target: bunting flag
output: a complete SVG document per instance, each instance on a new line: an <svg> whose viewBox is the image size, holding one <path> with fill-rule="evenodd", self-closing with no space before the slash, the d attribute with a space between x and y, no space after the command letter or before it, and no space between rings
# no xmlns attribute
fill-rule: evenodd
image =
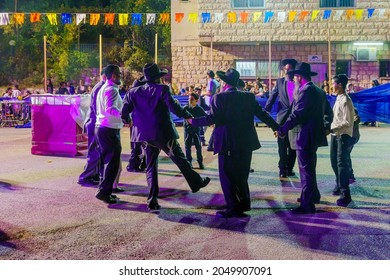
<svg viewBox="0 0 390 280"><path fill-rule="evenodd" d="M298 11L294 10L290 11L277 11L277 17L274 22L286 22L286 18L290 22L298 21L303 22L311 15L311 21L315 21L321 13L323 17L319 20L326 20L330 19L334 21L348 20L347 21L355 20L359 21L364 19L365 11L367 11L367 19L373 18L374 14L377 18L386 19L386 13L390 13L390 9L378 9L371 8L367 9L356 9L330 10L314 10L310 11L306 10ZM189 22L198 23L200 20L202 24L211 23L219 23L226 22L231 24L238 23L246 24L250 21L254 23L270 23L276 12L272 11L259 12L255 11L243 12L230 11L225 13L213 13L208 12L198 13L175 13L175 18L174 22L180 24L187 15ZM144 14L140 13L121 14L113 13L98 14L98 13L87 14L55 13L47 13L46 16L51 25L58 25L58 14L62 24L77 24L86 23L86 17L89 16L89 25L98 25L101 15L104 15L104 25L111 25L115 24L115 18L118 14L118 21L119 25L129 25L130 15L132 25L139 25L143 24L143 18ZM41 13L0 13L0 24L3 25L13 24L22 25L25 23L25 16L30 14L30 22L40 22ZM163 13L159 14L151 13L147 13L144 25L155 24L158 15L158 23L163 24L170 24L170 13Z"/></svg>
<svg viewBox="0 0 390 280"><path fill-rule="evenodd" d="M156 18L156 14L148 13L147 16L146 25L153 24L155 24Z"/></svg>
<svg viewBox="0 0 390 280"><path fill-rule="evenodd" d="M46 15L51 25L58 25L57 16L58 15L53 13L50 13L46 14Z"/></svg>
<svg viewBox="0 0 390 280"><path fill-rule="evenodd" d="M278 13L278 17L277 21L280 22L285 22L286 18L286 12L280 12Z"/></svg>
<svg viewBox="0 0 390 280"><path fill-rule="evenodd" d="M289 22L293 22L295 19L297 12L295 11L290 11L289 14Z"/></svg>
<svg viewBox="0 0 390 280"><path fill-rule="evenodd" d="M207 23L211 22L211 14L209 13L203 13L201 14L202 22L203 23Z"/></svg>
<svg viewBox="0 0 390 280"><path fill-rule="evenodd" d="M90 14L90 25L97 25L100 19L100 16L102 15L98 14Z"/></svg>
<svg viewBox="0 0 390 280"><path fill-rule="evenodd" d="M237 21L237 16L235 12L229 12L227 15L228 23L236 23Z"/></svg>
<svg viewBox="0 0 390 280"><path fill-rule="evenodd" d="M262 12L255 12L253 15L253 22L260 22L261 16L262 16Z"/></svg>
<svg viewBox="0 0 390 280"><path fill-rule="evenodd" d="M134 13L133 15L132 13L132 25L141 25L142 23L142 14L138 13Z"/></svg>
<svg viewBox="0 0 390 280"><path fill-rule="evenodd" d="M347 10L346 13L346 19L348 20L352 20L352 19L354 15L354 10Z"/></svg>
<svg viewBox="0 0 390 280"><path fill-rule="evenodd" d="M334 20L339 21L341 18L344 12L344 10L336 10L334 17Z"/></svg>
<svg viewBox="0 0 390 280"><path fill-rule="evenodd" d="M243 23L247 23L248 21L248 17L249 13L245 12L241 12L240 15L240 22Z"/></svg>
<svg viewBox="0 0 390 280"><path fill-rule="evenodd" d="M198 21L198 13L190 13L188 16L188 22L197 23Z"/></svg>
<svg viewBox="0 0 390 280"><path fill-rule="evenodd" d="M79 25L81 24L82 21L85 25L86 19L86 14L76 14L76 24Z"/></svg>
<svg viewBox="0 0 390 280"><path fill-rule="evenodd" d="M215 18L215 23L222 23L224 18L224 14L222 13L216 13L214 14Z"/></svg>
<svg viewBox="0 0 390 280"><path fill-rule="evenodd" d="M299 16L299 21L305 21L305 18L309 15L309 11L301 11L300 15Z"/></svg>
<svg viewBox="0 0 390 280"><path fill-rule="evenodd" d="M368 18L371 18L373 16L375 9L371 8L369 9L368 10Z"/></svg>
<svg viewBox="0 0 390 280"><path fill-rule="evenodd" d="M170 14L168 13L162 13L161 15L160 13L159 23L164 24L169 24L170 22Z"/></svg>
<svg viewBox="0 0 390 280"><path fill-rule="evenodd" d="M10 23L9 14L7 13L0 13L0 25L8 25Z"/></svg>
<svg viewBox="0 0 390 280"><path fill-rule="evenodd" d="M323 19L329 19L331 15L332 11L333 10L325 10L323 15Z"/></svg>
<svg viewBox="0 0 390 280"><path fill-rule="evenodd" d="M313 21L317 18L320 11L321 10L313 10L312 13L311 20Z"/></svg>
<svg viewBox="0 0 390 280"><path fill-rule="evenodd" d="M264 23L266 23L270 22L274 14L274 12L272 11L267 11L265 12Z"/></svg>
<svg viewBox="0 0 390 280"><path fill-rule="evenodd" d="M176 22L180 23L183 19L184 17L184 13L175 13L175 22Z"/></svg>
<svg viewBox="0 0 390 280"><path fill-rule="evenodd" d="M24 24L25 18L25 14L23 13L15 13L13 16L13 18L16 24L20 25Z"/></svg>
<svg viewBox="0 0 390 280"><path fill-rule="evenodd" d="M356 19L358 20L362 20L364 12L364 10L363 9L360 9L356 10Z"/></svg>
<svg viewBox="0 0 390 280"><path fill-rule="evenodd" d="M61 16L61 20L62 24L71 24L72 22L72 14L68 13L62 13Z"/></svg>
<svg viewBox="0 0 390 280"><path fill-rule="evenodd" d="M115 18L115 14L113 13L106 13L105 15L104 24L107 25L113 25L114 23Z"/></svg>
<svg viewBox="0 0 390 280"><path fill-rule="evenodd" d="M122 13L118 15L119 19L119 25L123 26L124 25L128 25L128 21L129 15L127 14Z"/></svg>
<svg viewBox="0 0 390 280"><path fill-rule="evenodd" d="M383 18L385 13L385 9L378 9L378 16L381 18Z"/></svg>

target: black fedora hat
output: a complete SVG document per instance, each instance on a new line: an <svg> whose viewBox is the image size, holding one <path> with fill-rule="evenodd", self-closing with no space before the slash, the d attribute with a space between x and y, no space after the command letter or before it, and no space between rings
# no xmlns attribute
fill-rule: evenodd
<svg viewBox="0 0 390 280"><path fill-rule="evenodd" d="M217 71L216 73L219 78L226 83L234 87L236 87L238 84L240 76L239 72L233 68L229 68L226 72L221 71Z"/></svg>
<svg viewBox="0 0 390 280"><path fill-rule="evenodd" d="M245 82L242 80L240 78L237 84L237 87L241 89L245 87Z"/></svg>
<svg viewBox="0 0 390 280"><path fill-rule="evenodd" d="M150 81L154 81L168 74L168 70L166 69L161 69L154 63L149 63L145 65L143 69L144 75L142 82Z"/></svg>
<svg viewBox="0 0 390 280"><path fill-rule="evenodd" d="M303 62L299 63L298 62L294 70L288 71L287 74L295 75L296 74L309 77L311 76L315 76L319 73L313 72L312 73L311 68L310 64Z"/></svg>
<svg viewBox="0 0 390 280"><path fill-rule="evenodd" d="M297 60L290 58L286 58L288 59L283 59L281 62L281 66L283 67L287 65L288 64L289 64L293 67L291 68L295 68L296 64L298 63Z"/></svg>

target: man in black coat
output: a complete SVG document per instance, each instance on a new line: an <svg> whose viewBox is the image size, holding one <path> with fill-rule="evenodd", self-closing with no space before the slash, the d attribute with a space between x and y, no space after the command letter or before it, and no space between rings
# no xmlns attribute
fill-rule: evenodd
<svg viewBox="0 0 390 280"><path fill-rule="evenodd" d="M277 121L279 125L283 125L291 112L291 105L293 101L293 97L295 85L292 76L287 75L287 71L294 70L297 63L296 59L285 59L281 61L281 65L286 76L278 79L277 79L275 88L272 91L268 99L264 108L267 112L271 112L273 106L278 97L277 112ZM279 136L278 141L278 145L279 161L278 165L279 169L279 175L281 178L285 178L289 176L294 176L293 168L295 164L296 158L296 151L291 148L290 143L288 137L280 138Z"/></svg>
<svg viewBox="0 0 390 280"><path fill-rule="evenodd" d="M298 162L302 189L301 196L298 200L300 201L300 206L292 211L293 214L304 214L315 213L315 203L320 202L320 193L318 189L316 178L317 151L318 147L327 146L327 130L330 130L330 124L333 117L332 109L326 98L324 91L317 87L311 80L311 76L317 75L317 73L311 71L310 65L302 62L297 64L296 69L287 73L294 75L294 80L298 89L293 101L291 113L283 126L279 128L278 135L282 137L289 133L291 147L297 151Z"/></svg>
<svg viewBox="0 0 390 280"><path fill-rule="evenodd" d="M211 111L209 116L203 118L188 120L197 126L201 126L215 124L214 135L214 154L218 154L219 170L220 181L227 206L227 210L217 212L217 215L227 218L245 216L244 212L251 210L250 193L249 191L248 180L253 151L261 147L254 124L254 115L275 131L280 127L267 112L263 110L256 100L252 93L237 90L240 75L235 69L231 68L225 72L221 71L216 72L220 79L226 84L221 93L214 96L211 106Z"/></svg>
<svg viewBox="0 0 390 280"><path fill-rule="evenodd" d="M130 112L132 117L134 138L131 138L136 142L146 142L146 176L148 184L150 190L147 201L149 210L157 210L161 208L157 201L159 192L158 179L158 157L161 150L165 152L178 167L182 173L190 187L193 193L197 192L211 181L209 177L203 178L196 172L192 168L189 162L186 158L177 140L179 136L170 115L170 111L180 117L189 118L193 116L182 108L177 101L173 98L170 90L168 86L160 83L159 80L169 72L165 69L159 69L155 63L149 63L144 66L144 85L130 89L128 93L128 98L125 100L122 112L122 118L126 123L130 123Z"/></svg>

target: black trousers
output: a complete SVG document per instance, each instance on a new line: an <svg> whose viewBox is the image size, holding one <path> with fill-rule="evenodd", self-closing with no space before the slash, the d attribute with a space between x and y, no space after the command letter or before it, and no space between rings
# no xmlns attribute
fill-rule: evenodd
<svg viewBox="0 0 390 280"><path fill-rule="evenodd" d="M98 187L98 192L99 192L105 195L111 195L114 183L118 174L121 158L121 150L122 150L120 138L120 129L115 129L104 127L97 127L95 130L95 134L97 138L97 144L98 142L100 156L103 162L103 163L100 167L100 173L102 174L102 178Z"/></svg>
<svg viewBox="0 0 390 280"><path fill-rule="evenodd" d="M300 177L302 189L301 194L301 206L307 209L314 207L314 202L320 198L320 194L316 180L317 148L313 148L311 149L297 150L297 155L299 167Z"/></svg>
<svg viewBox="0 0 390 280"><path fill-rule="evenodd" d="M185 148L185 152L187 160L191 163L192 163L192 159L191 150L192 145L194 145L196 149L197 158L198 164L203 163L202 148L201 143L200 136L199 132L191 133L187 133L185 130L184 134Z"/></svg>
<svg viewBox="0 0 390 280"><path fill-rule="evenodd" d="M87 180L98 177L99 176L100 156L99 150L96 137L95 136L95 122L91 122L86 125L87 132L88 136L88 143L87 162L84 168L84 171L80 174L79 179L80 180Z"/></svg>
<svg viewBox="0 0 390 280"><path fill-rule="evenodd" d="M278 138L278 145L279 161L278 166L281 174L282 173L289 172L293 170L295 164L296 158L296 151L291 149L290 143L289 141L289 137L284 137L283 139L279 137Z"/></svg>
<svg viewBox="0 0 390 280"><path fill-rule="evenodd" d="M158 157L162 149L177 166L185 178L187 182L191 189L196 189L202 185L203 181L201 176L197 172L193 170L189 162L183 152L179 144L176 139L172 139L166 143L155 141L148 141L145 152L146 152L146 177L149 189L149 194L147 200L148 204L156 202L158 197L159 192L158 175Z"/></svg>
<svg viewBox="0 0 390 280"><path fill-rule="evenodd" d="M143 142L131 142L130 144L131 148L131 152L128 165L131 169L140 170L141 170L144 168L145 158L143 144Z"/></svg>
<svg viewBox="0 0 390 280"><path fill-rule="evenodd" d="M239 212L251 210L250 194L249 190L248 179L252 156L252 150L242 150L240 151L232 151L218 154L219 173L221 185L228 210L239 211Z"/></svg>
<svg viewBox="0 0 390 280"><path fill-rule="evenodd" d="M336 186L335 191L340 189L341 196L344 197L350 198L349 180L350 176L350 147L352 139L349 135L344 134L339 137L333 135L331 136L330 155L332 168L335 174L336 178Z"/></svg>

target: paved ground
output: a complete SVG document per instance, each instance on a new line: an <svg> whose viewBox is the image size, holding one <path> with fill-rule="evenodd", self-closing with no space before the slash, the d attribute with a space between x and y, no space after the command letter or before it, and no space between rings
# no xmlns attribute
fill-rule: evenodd
<svg viewBox="0 0 390 280"><path fill-rule="evenodd" d="M297 205L296 200L301 190L298 177L280 182L277 176L277 146L271 131L265 128L257 128L263 147L254 153L252 166L256 171L249 176L253 205L249 218L239 219L223 219L215 217L215 210L224 204L217 173L217 157L204 150L206 170L200 172L212 178L210 186L193 195L178 170L166 156L160 156L161 211L157 213L148 213L145 203L147 190L144 174L135 174L124 171L120 181L126 192L120 195L121 203L109 206L94 198L95 188L80 187L76 182L85 162L85 157L73 158L31 155L31 129L0 128L0 259L288 259L390 259L390 147L389 143L390 127L382 124L380 128L362 127L360 141L353 151L354 167L358 182L351 187L354 203L348 209L335 206L336 197L330 195L335 181L330 166L328 148L320 148L318 155L318 180L322 198L315 215L290 216L286 210ZM128 130L124 129L122 133L124 168L129 157Z"/></svg>

